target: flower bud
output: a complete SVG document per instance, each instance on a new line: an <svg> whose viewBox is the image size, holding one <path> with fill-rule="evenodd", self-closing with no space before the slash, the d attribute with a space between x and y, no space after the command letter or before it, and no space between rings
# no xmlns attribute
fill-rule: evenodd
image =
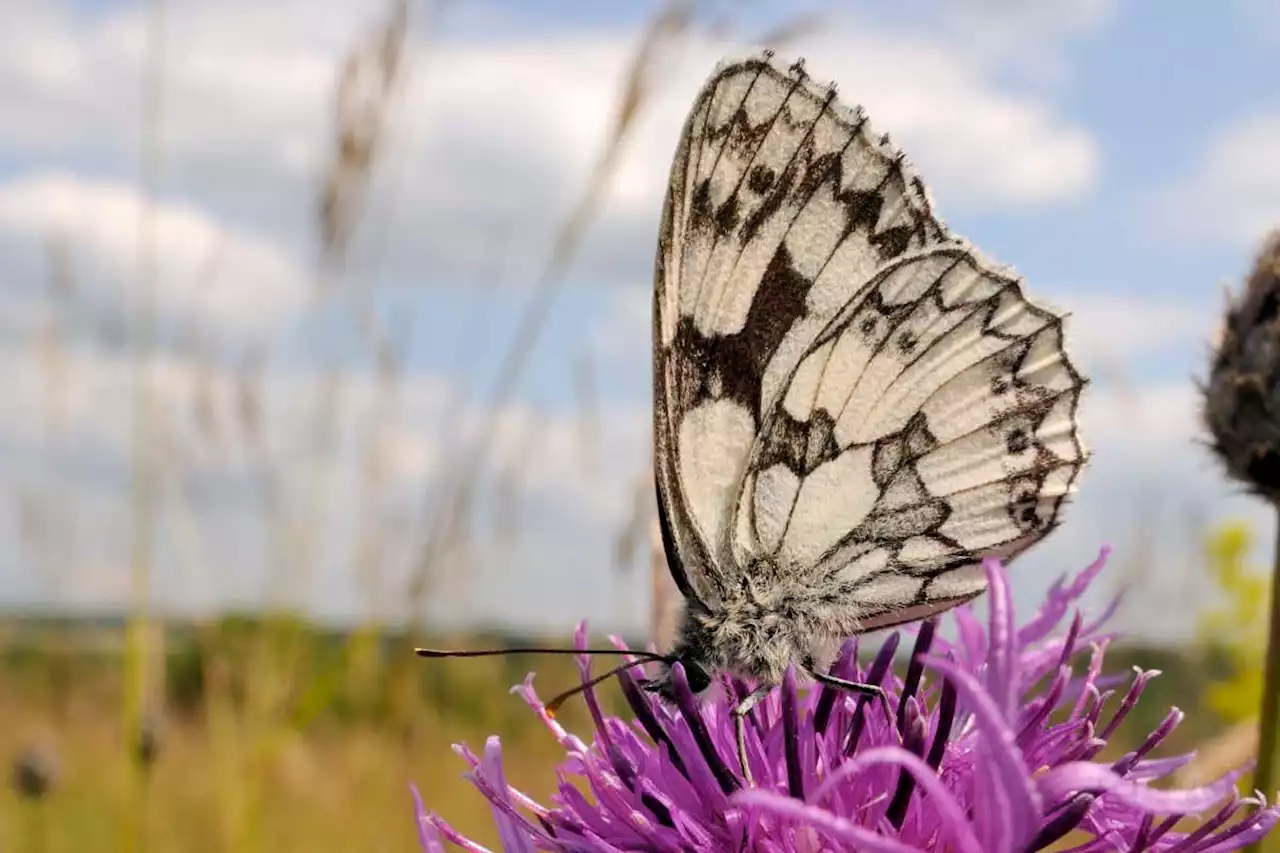
<svg viewBox="0 0 1280 853"><path fill-rule="evenodd" d="M1203 417L1210 434L1212 450L1224 464L1229 475L1274 504L1280 504L1280 230L1269 235L1239 298L1230 299L1220 334L1213 353L1208 381L1203 388Z"/></svg>

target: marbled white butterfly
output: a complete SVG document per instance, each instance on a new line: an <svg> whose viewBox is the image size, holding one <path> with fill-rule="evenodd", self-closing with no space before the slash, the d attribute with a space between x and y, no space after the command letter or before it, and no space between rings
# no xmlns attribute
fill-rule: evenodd
<svg viewBox="0 0 1280 853"><path fill-rule="evenodd" d="M767 54L720 64L692 105L674 158L657 251L654 312L655 479L666 561L686 602L672 658L681 662L694 689L708 687L713 672L732 672L760 686L739 708L739 717L793 666L828 684L834 680L819 669L835 644L853 634L928 617L984 592L983 557L1009 559L1043 538L1054 526L1087 456L1079 435L1076 409L1084 382L1064 350L1062 315L1026 297L1018 279L957 238L934 216L924 182L861 111L840 104L834 87L812 83L800 62L788 67ZM672 687L666 665L650 688L669 697Z"/></svg>

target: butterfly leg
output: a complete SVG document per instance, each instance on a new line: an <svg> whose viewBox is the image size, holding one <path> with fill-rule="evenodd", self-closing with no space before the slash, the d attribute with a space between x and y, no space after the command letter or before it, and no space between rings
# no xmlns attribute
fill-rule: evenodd
<svg viewBox="0 0 1280 853"><path fill-rule="evenodd" d="M817 682L830 687L878 699L881 706L884 710L887 719L891 726L895 725L892 709L884 691L880 686L859 683L851 681L818 671L814 666L808 666L809 673Z"/></svg>
<svg viewBox="0 0 1280 853"><path fill-rule="evenodd" d="M770 692L771 688L766 686L759 686L748 695L731 711L734 721L738 756L744 779L749 787L755 785L748 764L746 752L745 719L746 715Z"/></svg>

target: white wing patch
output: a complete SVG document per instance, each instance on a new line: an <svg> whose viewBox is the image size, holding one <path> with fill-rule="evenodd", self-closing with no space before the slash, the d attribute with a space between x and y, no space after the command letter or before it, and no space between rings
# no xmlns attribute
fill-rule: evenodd
<svg viewBox="0 0 1280 853"><path fill-rule="evenodd" d="M754 420L742 406L724 399L708 401L688 412L680 424L677 448L681 482L685 484L686 494L693 521L704 540L717 552L723 548L729 509L733 504L740 482L741 469L736 463L748 453L756 437Z"/></svg>
<svg viewBox="0 0 1280 853"><path fill-rule="evenodd" d="M851 447L838 456L819 465L803 479L793 504L784 509L789 520L780 544L773 554L780 562L794 566L810 566L815 564L823 554L860 523L873 508L877 492L871 473L871 449L867 447ZM766 470L788 467L777 463ZM780 514L784 507L771 510Z"/></svg>
<svg viewBox="0 0 1280 853"><path fill-rule="evenodd" d="M790 516L790 509L797 499L801 483L800 477L783 465L775 465L755 475L754 490L754 518L755 530L763 549L770 552L776 551L780 545Z"/></svg>

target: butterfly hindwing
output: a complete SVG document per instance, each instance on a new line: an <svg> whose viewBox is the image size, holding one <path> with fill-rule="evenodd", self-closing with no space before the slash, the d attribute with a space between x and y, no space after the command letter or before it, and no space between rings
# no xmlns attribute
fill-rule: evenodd
<svg viewBox="0 0 1280 853"><path fill-rule="evenodd" d="M814 84L799 65L784 67L767 54L721 65L701 91L688 117L676 152L660 233L656 271L654 357L655 469L659 506L672 572L685 595L708 603L719 599L735 558L730 529L748 465L765 413L773 410L802 355L857 295L882 263L948 239L943 225L933 216L924 186L898 152L871 129L862 113L839 104L832 87Z"/></svg>
<svg viewBox="0 0 1280 853"><path fill-rule="evenodd" d="M986 588L980 562L986 556L1009 558L1040 540L1051 528L1087 456L1077 432L1076 409L1083 381L1064 352L1061 315L1026 298L1017 279L980 258L972 248L955 242L934 246L886 264L809 345L761 423L736 507L733 565L748 566L766 559L851 610L864 629L909 621L972 597Z"/></svg>

